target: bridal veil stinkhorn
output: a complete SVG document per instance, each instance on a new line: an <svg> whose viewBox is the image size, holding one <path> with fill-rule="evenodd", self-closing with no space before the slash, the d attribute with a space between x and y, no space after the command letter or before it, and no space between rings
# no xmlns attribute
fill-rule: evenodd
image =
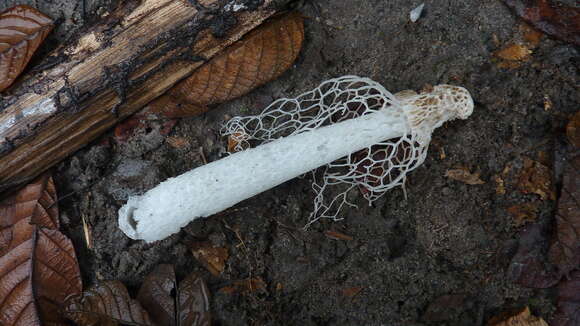
<svg viewBox="0 0 580 326"><path fill-rule="evenodd" d="M128 201L119 211L119 227L131 238L152 242L166 238L196 218L210 216L255 195L312 170L323 167L322 178L315 179L313 186L316 195L310 221L323 217L335 218L344 204L348 205L346 193L359 186L370 203L390 189L404 184L406 174L423 163L433 131L447 121L455 119L466 119L473 111L473 101L468 91L462 87L447 85L436 86L419 94L409 91L392 94L379 84L369 79L355 76L344 76L326 81L313 90L292 99L281 99L274 102L259 115L233 118L224 125L224 134L235 138L239 143L262 142L257 147L243 150L165 181L141 196L130 197ZM324 195L328 185L346 184L341 193L329 200Z"/></svg>

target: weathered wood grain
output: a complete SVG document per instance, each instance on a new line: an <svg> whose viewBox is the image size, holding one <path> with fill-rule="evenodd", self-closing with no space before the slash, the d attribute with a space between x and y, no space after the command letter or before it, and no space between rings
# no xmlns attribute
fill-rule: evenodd
<svg viewBox="0 0 580 326"><path fill-rule="evenodd" d="M27 77L25 82L12 87L12 96L4 97L0 103L0 192L30 180L84 145L167 90L202 64L201 58L210 58L259 24L275 12L269 1L239 0L219 7L220 1L203 1L212 5L211 10L192 6L187 1L165 0L151 0L133 1L129 0L120 8L67 46L60 48L43 61L48 68Z"/></svg>

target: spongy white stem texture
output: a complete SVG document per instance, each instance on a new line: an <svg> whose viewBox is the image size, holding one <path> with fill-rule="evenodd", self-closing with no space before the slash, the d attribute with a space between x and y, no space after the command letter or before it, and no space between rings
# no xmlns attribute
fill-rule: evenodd
<svg viewBox="0 0 580 326"><path fill-rule="evenodd" d="M421 148L411 158L410 170L422 162L432 129L416 134L412 129L422 130L422 121L429 119L412 120L408 113L418 108L409 102L410 97L401 97L400 101L378 84L370 80L354 76L345 76L340 82L347 81L347 96L326 91L336 89L336 80L330 80L333 87L325 88L321 85L317 90L326 92L319 94L318 112L325 112L320 107L333 107L337 109L321 117L311 116L292 128L284 127L288 135L273 139L266 137L261 138L265 143L256 147L238 152L219 160L199 167L177 177L168 179L141 196L132 197L119 211L119 226L129 237L151 242L163 239L179 230L194 219L209 216L226 209L246 199L305 173L365 149L389 139L410 139L408 143ZM355 117L321 126L322 122L338 111L353 110L352 103L359 105L351 113L361 108ZM305 100L290 99L298 108ZM399 173L394 183L399 184L405 173ZM233 120L227 125L235 127L241 120ZM333 103L327 103L329 93L333 96ZM458 116L444 116L444 121ZM260 120L258 124L261 129L265 124ZM272 130L281 130L277 124ZM311 126L318 121L316 128Z"/></svg>

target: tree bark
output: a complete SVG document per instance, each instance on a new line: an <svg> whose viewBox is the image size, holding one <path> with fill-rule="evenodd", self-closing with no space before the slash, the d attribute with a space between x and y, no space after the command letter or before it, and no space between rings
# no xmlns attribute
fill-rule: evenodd
<svg viewBox="0 0 580 326"><path fill-rule="evenodd" d="M100 135L116 123L135 112L187 76L208 59L276 12L270 0L243 0L229 1L220 7L221 0L147 0L137 1L129 0L105 19L69 44L56 50L40 64L42 68L23 78L24 82L12 87L14 94L0 99L0 193L13 187L27 182Z"/></svg>

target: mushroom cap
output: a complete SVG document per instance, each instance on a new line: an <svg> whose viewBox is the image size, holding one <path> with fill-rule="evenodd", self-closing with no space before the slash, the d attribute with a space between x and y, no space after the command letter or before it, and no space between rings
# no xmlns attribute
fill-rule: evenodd
<svg viewBox="0 0 580 326"><path fill-rule="evenodd" d="M431 94L438 97L443 96L443 100L440 105L444 109L456 115L450 119L460 118L458 119L466 119L472 114L474 106L473 100L468 90L462 87L444 84L433 87L435 88Z"/></svg>
<svg viewBox="0 0 580 326"><path fill-rule="evenodd" d="M469 92L463 87L442 84L431 88L428 90L418 94L407 91L400 92L395 95L403 107L407 115L412 131L421 138L427 142L430 140L430 136L433 131L447 121L457 119L466 119L472 114L474 106L473 100Z"/></svg>

